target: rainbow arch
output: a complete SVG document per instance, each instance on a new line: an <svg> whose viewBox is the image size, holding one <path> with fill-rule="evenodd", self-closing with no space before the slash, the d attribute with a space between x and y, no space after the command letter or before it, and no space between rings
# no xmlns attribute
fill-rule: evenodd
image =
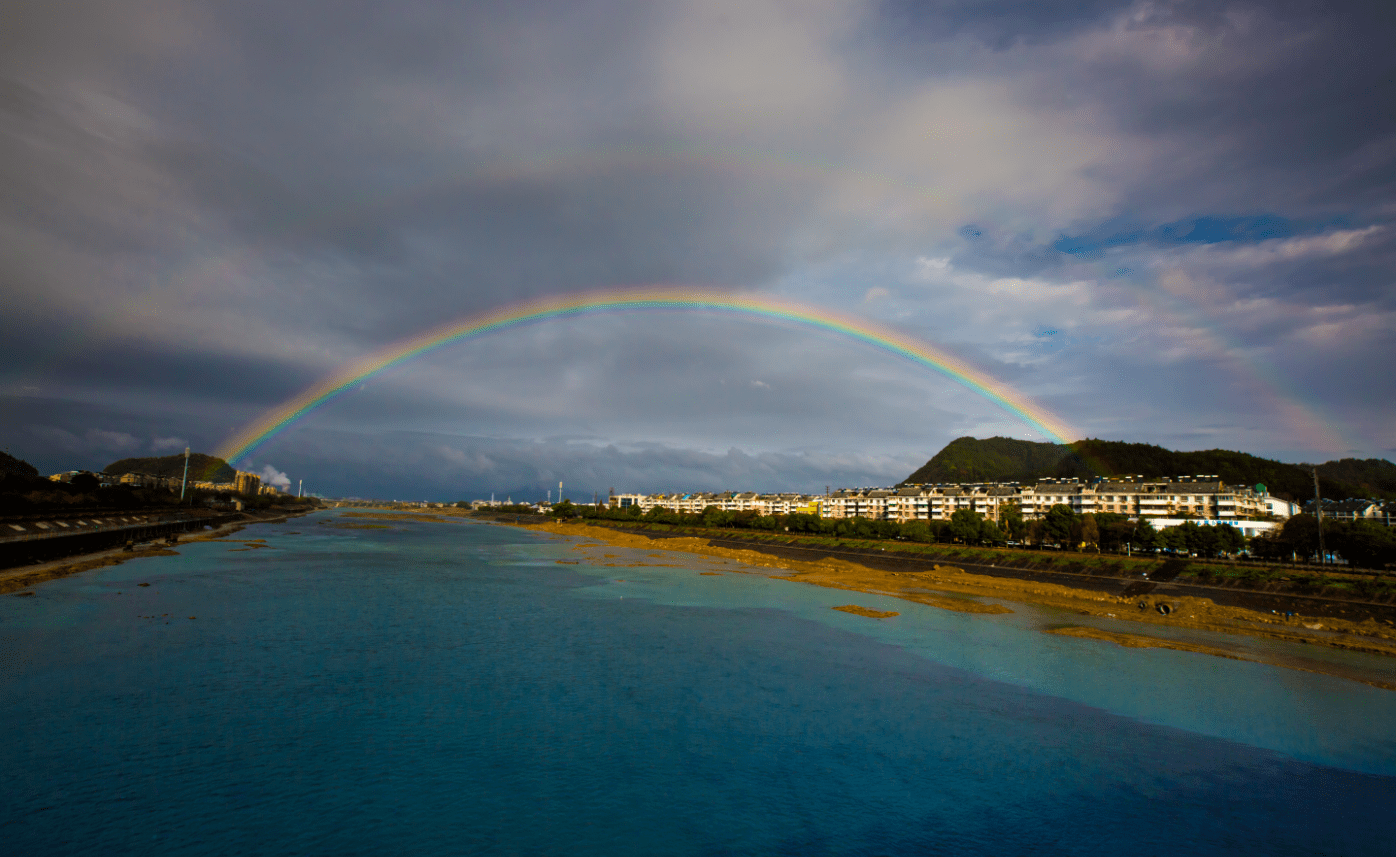
<svg viewBox="0 0 1396 857"><path fill-rule="evenodd" d="M749 317L785 321L841 335L927 367L981 395L1060 444L1078 434L1057 417L1006 384L923 341L866 320L763 296L712 291L657 287L615 290L558 296L509 305L439 326L357 359L291 399L275 407L230 437L218 450L218 456L231 463L243 459L323 405L387 369L449 344L536 322L591 314L653 310L678 310L734 313Z"/></svg>

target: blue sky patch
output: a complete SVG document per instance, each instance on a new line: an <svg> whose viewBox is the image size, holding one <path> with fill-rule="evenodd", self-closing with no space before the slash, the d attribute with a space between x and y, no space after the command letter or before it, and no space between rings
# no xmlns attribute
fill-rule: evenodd
<svg viewBox="0 0 1396 857"><path fill-rule="evenodd" d="M1076 236L1063 235L1053 245L1054 249L1070 255L1089 256L1113 247L1140 244L1162 245L1198 243L1207 244L1231 241L1250 243L1314 232L1346 224L1340 219L1304 222L1292 220L1276 214L1264 214L1238 217L1202 216L1185 219L1150 228L1127 224L1122 218L1109 220L1087 233Z"/></svg>

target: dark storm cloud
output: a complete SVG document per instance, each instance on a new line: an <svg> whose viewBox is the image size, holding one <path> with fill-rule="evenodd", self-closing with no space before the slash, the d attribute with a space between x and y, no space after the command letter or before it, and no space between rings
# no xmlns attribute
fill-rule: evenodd
<svg viewBox="0 0 1396 857"><path fill-rule="evenodd" d="M499 499L540 500L562 480L566 497L589 502L595 492L604 497L611 487L620 492L674 492L739 490L823 492L826 485L893 484L924 463L924 458L799 452L749 454L737 449L714 453L654 444L629 447L565 439L530 441L406 432L355 434L309 431L296 449L260 451L254 460L258 470L267 462L297 480L302 472L316 474L314 481L307 479L307 489L330 496L352 495L446 500L483 499L493 494Z"/></svg>
<svg viewBox="0 0 1396 857"><path fill-rule="evenodd" d="M1136 6L1136 20L1065 43L1085 55L1079 64L1063 66L1061 79L1044 79L1038 91L1060 102L1084 98L1109 104L1122 131L1173 141L1172 150L1126 206L1192 206L1191 215L1250 216L1275 211L1290 217L1333 215L1370 217L1388 209L1396 176L1395 55L1383 48L1396 34L1396 18L1388 4L1298 2L1253 4L1153 4Z"/></svg>
<svg viewBox="0 0 1396 857"><path fill-rule="evenodd" d="M178 405L167 411L147 403L137 407L126 407L39 396L0 396L0 409L7 417L2 447L9 453L33 464L44 474L76 469L99 470L120 458L171 454L191 444L197 449L212 449L226 430L225 426L208 423L208 416ZM169 431L172 425L179 425L179 433Z"/></svg>
<svg viewBox="0 0 1396 857"><path fill-rule="evenodd" d="M885 0L880 9L882 26L890 41L903 43L912 57L914 46L949 37L968 37L1000 50L1024 43L1037 43L1058 38L1087 26L1096 24L1107 15L1127 10L1131 4L1122 0L1067 0L1063 2L1039 2L976 0L948 0L944 2L916 2L912 0Z"/></svg>
<svg viewBox="0 0 1396 857"><path fill-rule="evenodd" d="M5 391L20 392L12 424L53 427L34 454L185 436L206 443L349 360L451 318L537 296L625 284L703 284L792 298L875 318L965 357L1066 414L1089 434L1155 441L1193 437L1202 423L1257 452L1295 447L1258 392L1239 395L1220 381L1188 400L1194 374L1263 369L1300 385L1290 395L1332 410L1373 452L1391 446L1380 403L1396 395L1388 376L1359 368L1391 348L1396 126L1392 15L1381 4L722 2L681 3L12 3L0 39L0 268ZM777 461L797 481L885 476L879 457L923 459L955 435L1013 430L995 408L918 370L890 368L882 356L803 332L655 317L629 324L536 326L411 365L317 415L318 447L288 436L282 450L325 472L365 469L390 428L526 439L580 431L589 444L499 440L489 449L513 463L499 484L529 486L528 455L574 470L598 460L640 485L644 469L708 486L706 474L762 479L782 448L820 451ZM90 427L41 414L34 395L137 404L160 417L146 426L93 413ZM425 451L368 480L384 489L438 472ZM1170 405L1122 418L1121 394ZM834 460L841 450L873 457L848 467ZM662 440L663 455L622 444Z"/></svg>

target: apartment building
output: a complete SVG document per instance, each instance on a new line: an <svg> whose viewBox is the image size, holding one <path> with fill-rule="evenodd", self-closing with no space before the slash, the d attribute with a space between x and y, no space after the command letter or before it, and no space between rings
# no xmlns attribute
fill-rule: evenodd
<svg viewBox="0 0 1396 857"><path fill-rule="evenodd" d="M1029 519L1043 517L1054 505L1065 505L1077 514L1114 513L1135 517L1158 518L1197 518L1223 520L1262 517L1271 514L1272 507L1262 485L1256 488L1228 485L1215 476L1175 476L1166 480L1146 481L1139 477L1128 479L1119 478L1087 483L1081 480L1045 479L1019 488L1015 497L1024 517Z"/></svg>
<svg viewBox="0 0 1396 857"><path fill-rule="evenodd" d="M700 513L710 505L729 512L753 511L764 515L800 512L835 519L859 517L872 520L913 521L949 520L956 511L968 509L997 521L1005 505L1017 505L1026 519L1043 518L1054 505L1065 505L1077 514L1110 513L1164 520L1189 518L1222 522L1267 517L1276 507L1263 486L1249 487L1228 485L1215 476L1200 475L1149 481L1136 477L1089 482L1069 479L1044 479L1029 485L1010 483L918 485L893 488L838 489L822 497L793 494L762 495L751 492L740 492L644 495L632 494L611 495L609 505L619 508L638 506L643 511L659 506L683 513Z"/></svg>
<svg viewBox="0 0 1396 857"><path fill-rule="evenodd" d="M261 485L261 480L259 476L249 472L237 471L234 483L235 489L238 493L250 495L258 495Z"/></svg>
<svg viewBox="0 0 1396 857"><path fill-rule="evenodd" d="M791 493L763 495L752 492L696 492L681 494L613 494L608 497L608 505L614 508L639 507L643 513L655 507L662 507L678 513L697 514L711 506L730 513L749 511L764 515L781 514L819 514L821 502L820 498Z"/></svg>

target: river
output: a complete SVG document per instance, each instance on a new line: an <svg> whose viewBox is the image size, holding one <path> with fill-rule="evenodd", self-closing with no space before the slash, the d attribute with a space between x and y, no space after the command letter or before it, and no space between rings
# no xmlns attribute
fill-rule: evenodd
<svg viewBox="0 0 1396 857"><path fill-rule="evenodd" d="M1127 649L1041 632L1059 617L1016 604L1011 615L970 614L741 573L731 562L615 548L605 563L584 559L571 540L481 523L394 522L387 528L337 528L333 512L248 528L233 541L184 544L179 555L143 559L39 585L33 597L0 597L0 851L17 854L925 854L1390 854L1396 851L1396 693L1336 677L1180 651ZM880 621L829 609L849 602L902 615Z"/></svg>

